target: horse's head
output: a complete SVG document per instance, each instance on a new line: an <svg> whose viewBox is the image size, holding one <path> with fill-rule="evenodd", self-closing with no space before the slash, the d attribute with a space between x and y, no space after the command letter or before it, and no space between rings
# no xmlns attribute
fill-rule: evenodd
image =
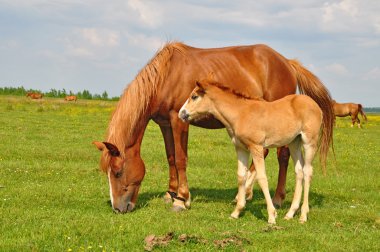
<svg viewBox="0 0 380 252"><path fill-rule="evenodd" d="M209 117L212 111L213 105L210 99L207 95L207 90L210 85L206 80L204 81L196 81L196 86L185 103L181 108L178 114L179 118L186 122L195 122L203 119Z"/></svg>
<svg viewBox="0 0 380 252"><path fill-rule="evenodd" d="M110 191L110 197L113 210L117 213L124 213L132 211L135 206L141 182L145 174L145 169L142 160L133 158L123 157L117 147L111 143L94 141L93 143L101 152L102 150L101 162L100 162L102 170L106 172L108 176ZM143 169L129 169L126 167L139 167Z"/></svg>

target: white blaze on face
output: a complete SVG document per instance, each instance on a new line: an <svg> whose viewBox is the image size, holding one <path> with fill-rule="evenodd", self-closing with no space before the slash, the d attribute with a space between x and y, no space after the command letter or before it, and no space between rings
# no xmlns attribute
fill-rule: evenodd
<svg viewBox="0 0 380 252"><path fill-rule="evenodd" d="M181 112L184 111L186 106L187 106L188 102L188 100L186 100L186 101L183 105L179 111L178 115L180 116Z"/></svg>
<svg viewBox="0 0 380 252"><path fill-rule="evenodd" d="M111 180L110 175L111 177L111 170L109 170L108 173L109 186L110 194L111 205L113 206L113 196L112 191Z"/></svg>

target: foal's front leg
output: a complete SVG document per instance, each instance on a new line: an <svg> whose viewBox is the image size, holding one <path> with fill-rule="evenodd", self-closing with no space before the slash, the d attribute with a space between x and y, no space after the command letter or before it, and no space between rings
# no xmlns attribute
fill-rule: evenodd
<svg viewBox="0 0 380 252"><path fill-rule="evenodd" d="M275 220L277 216L276 210L271 199L269 191L268 182L265 170L265 166L263 154L263 147L258 145L255 145L250 147L250 149L256 169L256 176L255 178L260 186L264 194L267 206L268 216L268 223L271 224L275 224L276 222Z"/></svg>
<svg viewBox="0 0 380 252"><path fill-rule="evenodd" d="M238 179L238 193L236 199L236 206L234 211L232 212L231 217L234 218L238 218L241 211L245 206L246 203L245 192L246 175L249 157L249 151L246 150L242 148L235 146L236 151L238 160L238 167L237 171Z"/></svg>

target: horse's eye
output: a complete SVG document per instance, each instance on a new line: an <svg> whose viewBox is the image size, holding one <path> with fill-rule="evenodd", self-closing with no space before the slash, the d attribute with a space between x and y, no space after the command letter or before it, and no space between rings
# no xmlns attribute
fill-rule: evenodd
<svg viewBox="0 0 380 252"><path fill-rule="evenodd" d="M193 101L197 99L199 97L196 95L192 95L191 98Z"/></svg>

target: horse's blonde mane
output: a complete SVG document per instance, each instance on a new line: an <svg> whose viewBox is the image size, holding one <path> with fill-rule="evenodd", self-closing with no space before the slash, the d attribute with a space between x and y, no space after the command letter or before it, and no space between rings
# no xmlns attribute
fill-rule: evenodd
<svg viewBox="0 0 380 252"><path fill-rule="evenodd" d="M160 50L156 54L138 74L135 78L125 89L121 97L113 114L108 127L107 140L117 146L123 155L125 147L131 144L127 142L135 132L137 130L144 125L149 116L147 114L152 98L156 95L157 89L166 79L170 65L171 57L176 50L185 55L188 46L177 42L171 42L173 43L168 43Z"/></svg>

